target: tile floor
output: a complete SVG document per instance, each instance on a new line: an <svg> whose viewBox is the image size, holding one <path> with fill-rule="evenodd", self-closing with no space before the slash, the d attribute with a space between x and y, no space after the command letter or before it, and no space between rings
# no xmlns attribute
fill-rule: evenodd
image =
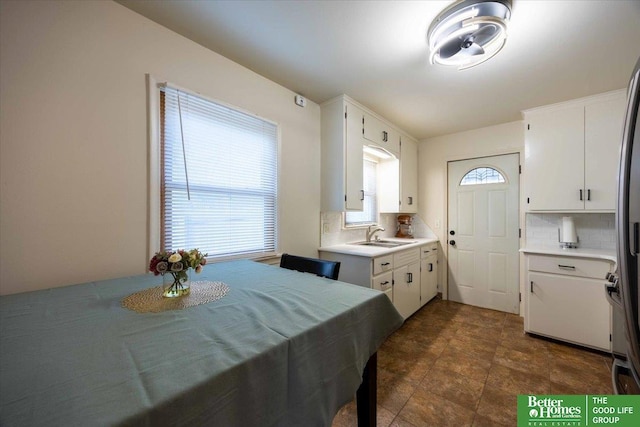
<svg viewBox="0 0 640 427"><path fill-rule="evenodd" d="M610 376L610 357L605 354L523 334L523 320L519 316L446 301L436 298L407 320L399 330L387 339L378 352L378 389L377 426L417 427L428 426L516 426L517 394L613 394ZM357 426L355 402L343 406L334 419L332 427Z"/></svg>

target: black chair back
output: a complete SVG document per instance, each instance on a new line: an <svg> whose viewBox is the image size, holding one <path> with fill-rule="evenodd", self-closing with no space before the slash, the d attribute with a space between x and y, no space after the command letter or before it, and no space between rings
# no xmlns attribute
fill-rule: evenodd
<svg viewBox="0 0 640 427"><path fill-rule="evenodd" d="M303 272L313 273L319 276L328 278L333 280L337 280L339 274L340 262L317 259L286 254L282 254L280 263L280 267Z"/></svg>

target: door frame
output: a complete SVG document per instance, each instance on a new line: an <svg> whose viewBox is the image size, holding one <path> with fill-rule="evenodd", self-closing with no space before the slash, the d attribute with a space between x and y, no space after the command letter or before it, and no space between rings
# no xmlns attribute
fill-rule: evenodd
<svg viewBox="0 0 640 427"><path fill-rule="evenodd" d="M444 240L440 242L443 256L442 263L446 268L444 269L439 269L439 283L442 283L441 291L443 300L448 300L449 254L448 234L449 226L449 214L448 210L449 202L449 164L452 162L479 159L504 155L517 154L520 167L520 173L518 195L519 200L518 207L519 228L521 232L519 240L519 248L523 248L524 244L525 229L524 228L525 221L523 205L523 196L524 192L523 181L523 170L524 151L510 149L502 151L490 152L480 155L463 155L447 158L445 161L445 175L443 193L443 232ZM522 295L524 280L524 257L519 253L519 291ZM524 313L523 301L520 301L519 315L522 317Z"/></svg>

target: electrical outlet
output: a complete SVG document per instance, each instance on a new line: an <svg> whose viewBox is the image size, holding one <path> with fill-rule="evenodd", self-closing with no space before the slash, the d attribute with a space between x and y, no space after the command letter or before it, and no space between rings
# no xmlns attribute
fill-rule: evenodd
<svg viewBox="0 0 640 427"><path fill-rule="evenodd" d="M328 223L324 223L322 227L322 230L323 234L326 234L330 232L330 224Z"/></svg>
<svg viewBox="0 0 640 427"><path fill-rule="evenodd" d="M436 229L440 229L441 225L441 224L439 219L438 218L435 222L435 227Z"/></svg>

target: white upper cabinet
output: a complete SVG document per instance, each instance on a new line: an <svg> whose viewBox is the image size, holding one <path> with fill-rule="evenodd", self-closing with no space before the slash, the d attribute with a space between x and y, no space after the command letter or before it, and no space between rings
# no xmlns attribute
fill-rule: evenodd
<svg viewBox="0 0 640 427"><path fill-rule="evenodd" d="M621 95L612 99L587 105L585 109L585 180L586 198L585 205L586 209L603 210L614 210L616 205L616 191L619 160L626 100L625 96Z"/></svg>
<svg viewBox="0 0 640 427"><path fill-rule="evenodd" d="M398 132L386 123L368 112L364 111L362 123L363 127L363 135L365 139L365 144L372 145L383 148L397 156L399 155L400 148L399 143L400 140Z"/></svg>
<svg viewBox="0 0 640 427"><path fill-rule="evenodd" d="M406 135L398 135L400 151L399 158L381 160L378 164L378 193L379 211L383 213L417 213L417 186L418 181L417 174L418 161L417 152L417 142Z"/></svg>
<svg viewBox="0 0 640 427"><path fill-rule="evenodd" d="M322 183L322 211L361 211L363 207L363 152L362 121L363 113L361 109L352 103L345 97L339 97L327 102L321 106L321 139Z"/></svg>
<svg viewBox="0 0 640 427"><path fill-rule="evenodd" d="M405 135L401 136L400 159L400 174L401 178L400 183L401 196L400 201L399 212L406 213L417 213L418 197L417 198L418 188L418 145L416 141Z"/></svg>
<svg viewBox="0 0 640 427"><path fill-rule="evenodd" d="M615 209L616 184L615 179L621 139L622 123L624 113L625 99L623 90L532 110L524 111L525 123L525 202L528 211L578 211L582 210L611 211Z"/></svg>
<svg viewBox="0 0 640 427"><path fill-rule="evenodd" d="M580 193L583 189L584 173L584 107L580 105L561 108L551 111L543 111L527 114L525 122L525 179L527 206L529 210L578 210L584 208L584 202L580 198Z"/></svg>
<svg viewBox="0 0 640 427"><path fill-rule="evenodd" d="M322 211L362 211L364 194L363 188L363 162L365 146L381 149L368 154L378 162L377 178L377 195L380 212L397 213L417 213L417 142L346 95L343 95L321 104L321 129Z"/></svg>

